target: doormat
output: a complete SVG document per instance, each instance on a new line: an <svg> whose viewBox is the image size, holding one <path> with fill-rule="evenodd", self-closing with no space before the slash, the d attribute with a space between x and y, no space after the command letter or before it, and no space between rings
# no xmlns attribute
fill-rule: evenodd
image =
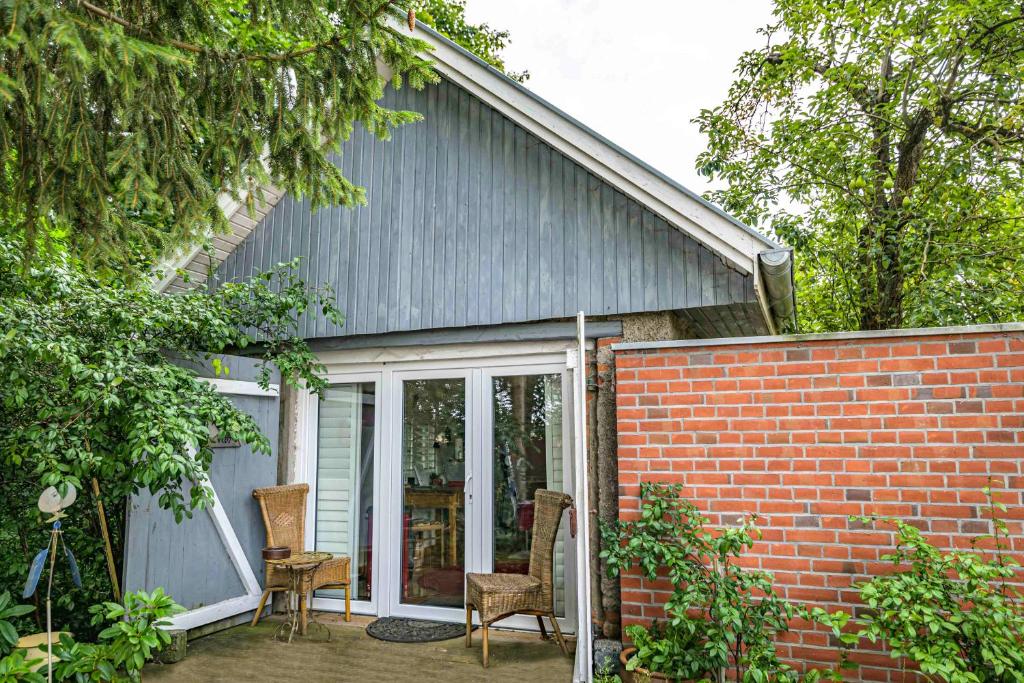
<svg viewBox="0 0 1024 683"><path fill-rule="evenodd" d="M416 619L392 617L386 617L375 620L366 627L366 631L370 636L384 641L409 643L441 641L465 636L465 624L440 622Z"/></svg>

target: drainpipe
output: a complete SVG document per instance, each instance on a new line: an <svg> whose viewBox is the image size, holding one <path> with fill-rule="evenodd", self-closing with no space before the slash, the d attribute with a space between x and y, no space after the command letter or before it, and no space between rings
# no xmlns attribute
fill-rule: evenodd
<svg viewBox="0 0 1024 683"><path fill-rule="evenodd" d="M778 333L791 333L797 331L796 316L796 305L794 275L794 261L792 249L774 249L758 253L758 263L760 275L767 298L767 307Z"/></svg>

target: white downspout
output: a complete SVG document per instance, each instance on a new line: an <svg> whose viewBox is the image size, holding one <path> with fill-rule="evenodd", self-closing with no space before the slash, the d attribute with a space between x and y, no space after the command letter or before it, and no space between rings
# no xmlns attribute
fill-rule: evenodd
<svg viewBox="0 0 1024 683"><path fill-rule="evenodd" d="M585 320L584 312L580 311L577 316L577 347L574 371L574 440L575 504L577 521L576 552L577 644L573 683L592 683L592 633L590 603L589 524L590 518L587 462L586 363Z"/></svg>

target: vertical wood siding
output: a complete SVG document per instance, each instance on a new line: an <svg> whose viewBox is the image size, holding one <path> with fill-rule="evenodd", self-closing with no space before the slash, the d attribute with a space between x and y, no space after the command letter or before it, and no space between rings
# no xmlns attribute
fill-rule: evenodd
<svg viewBox="0 0 1024 683"><path fill-rule="evenodd" d="M423 113L424 121L399 128L390 141L379 141L358 127L335 161L349 178L366 188L368 204L358 208L332 207L312 213L308 201L286 196L217 270L220 280L242 279L275 264L302 255L301 273L309 282L333 286L347 321L340 328L311 313L303 322L307 338L548 320L570 316L581 309L592 315L695 308L756 301L751 278L726 266L715 254L454 84L446 81L421 91L388 89L385 105Z"/></svg>

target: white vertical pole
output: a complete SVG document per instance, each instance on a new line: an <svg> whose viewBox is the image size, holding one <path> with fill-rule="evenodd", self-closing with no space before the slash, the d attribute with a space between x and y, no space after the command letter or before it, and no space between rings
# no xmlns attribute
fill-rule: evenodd
<svg viewBox="0 0 1024 683"><path fill-rule="evenodd" d="M592 683L592 623L590 602L589 527L590 516L588 491L587 448L586 377L587 373L585 335L585 316L581 310L577 316L577 360L574 372L574 422L575 502L577 518L576 552L577 572L577 644L574 675L574 683Z"/></svg>

